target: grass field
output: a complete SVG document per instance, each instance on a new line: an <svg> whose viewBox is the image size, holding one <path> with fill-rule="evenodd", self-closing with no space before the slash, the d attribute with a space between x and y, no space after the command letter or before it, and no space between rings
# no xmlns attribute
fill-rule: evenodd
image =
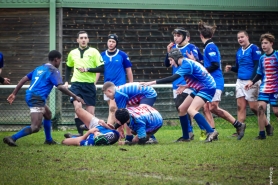
<svg viewBox="0 0 278 185"><path fill-rule="evenodd" d="M0 172L1 176L0 183L9 185L16 184L36 185L47 184L47 185L58 184L64 185L77 184L134 185L132 184L141 185L148 184L152 185L161 184L185 185L204 184L202 185L223 184L239 185L246 184L255 185L278 184L278 135L274 131L274 136L269 137L265 140L253 140L258 133L257 124L247 125L246 135L241 141L237 141L236 138L229 137L235 130L231 125L222 125L217 128L220 134L219 141L215 141L207 144L199 141L200 130L194 126L195 132L195 140L188 143L173 143L181 134L180 127L176 126L175 127L165 126L160 129L156 135L159 142L157 145L135 146L119 146L116 144L112 146L92 147L72 147L59 145L51 146L43 144L44 140L44 135L43 131L21 139L17 141L18 147L9 147L0 141ZM58 141L62 141L64 132L58 131L53 131L53 137ZM13 134L10 132L0 132L0 138ZM278 124L274 125L278 128Z"/></svg>

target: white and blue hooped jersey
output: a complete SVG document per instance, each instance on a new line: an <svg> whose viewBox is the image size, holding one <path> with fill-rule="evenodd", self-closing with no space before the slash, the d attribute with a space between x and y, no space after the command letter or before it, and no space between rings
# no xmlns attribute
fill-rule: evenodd
<svg viewBox="0 0 278 185"><path fill-rule="evenodd" d="M163 124L163 120L161 115L157 110L150 106L146 105L143 106L133 107L128 107L127 110L129 111L130 115L130 123L127 125L129 126L131 130L135 131L138 135L139 138L143 138L146 137L146 133L159 129L162 125Z"/></svg>
<svg viewBox="0 0 278 185"><path fill-rule="evenodd" d="M101 55L104 61L104 65L105 69L104 74L104 82L110 81L114 83L117 87L126 83L126 68L128 68L132 66L131 62L130 62L129 58L126 53L118 49L117 49L115 54L111 56L109 55L107 50L101 53Z"/></svg>
<svg viewBox="0 0 278 185"><path fill-rule="evenodd" d="M199 63L189 59L184 58L182 63L179 69L176 73L183 77L184 77L185 80L188 87L192 88L198 91L202 89L214 89L216 88L216 84L214 79L213 78L204 67Z"/></svg>
<svg viewBox="0 0 278 185"><path fill-rule="evenodd" d="M128 83L124 85L116 87L115 96L115 101L118 108L126 108L127 105L132 105L139 104L141 99L146 98L153 98L157 96L157 94L153 87L149 86L145 86L141 85L137 82L132 82L134 83Z"/></svg>
<svg viewBox="0 0 278 185"><path fill-rule="evenodd" d="M236 54L236 63L238 67L238 79L245 80L250 80L251 77L253 72L254 66L254 62L252 61L258 60L258 62L261 56L261 52L258 46L254 45L255 44L250 44L246 49L240 48L238 50Z"/></svg>
<svg viewBox="0 0 278 185"><path fill-rule="evenodd" d="M256 73L262 76L262 82L260 86L260 92L263 93L278 93L278 51L274 51L272 54L268 55L265 54L260 57L258 68Z"/></svg>
<svg viewBox="0 0 278 185"><path fill-rule="evenodd" d="M224 81L221 64L221 56L218 48L213 42L209 42L205 47L204 49L204 53L203 57L204 61L204 67L206 68L210 66L211 66L211 62L218 62L219 64L219 68L212 72L211 75L214 79L216 83L216 89L220 89L222 92L224 88Z"/></svg>
<svg viewBox="0 0 278 185"><path fill-rule="evenodd" d="M181 52L185 58L187 58L186 51L190 54L192 52L193 56L194 54L195 59L199 59L198 54L198 48L193 44L189 43L182 47L178 47L176 44L172 47L174 48L178 48ZM172 83L173 89L175 90L177 89L179 84L185 85L186 83L183 77L180 77L180 78L176 80L173 82ZM176 66L172 66L172 74L175 74L176 72L179 68L179 66L175 67Z"/></svg>
<svg viewBox="0 0 278 185"><path fill-rule="evenodd" d="M61 84L63 84L61 76L59 70L55 67L49 63L47 63L43 65L38 67L34 70L28 74L26 75L31 81L30 86L26 91L26 95L25 97L26 101L32 100L33 103L36 104L36 101L44 102L45 104L45 101L50 93L54 85L57 86ZM28 106L33 106L29 104L28 104ZM43 106L45 105L40 105Z"/></svg>

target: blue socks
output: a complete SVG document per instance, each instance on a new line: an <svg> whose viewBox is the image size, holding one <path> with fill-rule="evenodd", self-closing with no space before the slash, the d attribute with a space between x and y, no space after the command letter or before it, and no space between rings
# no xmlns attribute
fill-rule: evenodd
<svg viewBox="0 0 278 185"><path fill-rule="evenodd" d="M130 141L128 142L132 142L133 138L133 135L126 135L125 140Z"/></svg>
<svg viewBox="0 0 278 185"><path fill-rule="evenodd" d="M193 134L193 128L191 122L190 117L187 113L188 121L188 132L192 132Z"/></svg>
<svg viewBox="0 0 278 185"><path fill-rule="evenodd" d="M21 130L15 134L11 136L14 141L18 140L18 139L28 135L32 134L32 131L31 126L27 126L25 127Z"/></svg>
<svg viewBox="0 0 278 185"><path fill-rule="evenodd" d="M182 129L183 138L185 139L189 139L188 126L190 124L188 120L188 114L187 114L183 116L178 117L180 118L180 121Z"/></svg>
<svg viewBox="0 0 278 185"><path fill-rule="evenodd" d="M199 113L197 113L194 117L194 118L201 129L204 130L206 130L207 133L211 133L214 132L214 131L204 117ZM201 126L204 128L204 129L201 128Z"/></svg>
<svg viewBox="0 0 278 185"><path fill-rule="evenodd" d="M48 141L52 141L51 132L51 120L48 120L44 119L43 123L45 136L47 142Z"/></svg>
<svg viewBox="0 0 278 185"><path fill-rule="evenodd" d="M263 137L261 138L266 138L265 131L260 131L259 134L259 136Z"/></svg>

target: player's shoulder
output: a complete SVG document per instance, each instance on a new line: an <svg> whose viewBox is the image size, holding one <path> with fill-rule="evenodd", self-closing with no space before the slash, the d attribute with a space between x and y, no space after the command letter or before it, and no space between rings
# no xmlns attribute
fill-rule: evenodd
<svg viewBox="0 0 278 185"><path fill-rule="evenodd" d="M253 44L251 44L250 49L257 51L260 51L260 49L257 45Z"/></svg>
<svg viewBox="0 0 278 185"><path fill-rule="evenodd" d="M88 48L88 52L96 53L100 53L99 52L96 48L90 47Z"/></svg>

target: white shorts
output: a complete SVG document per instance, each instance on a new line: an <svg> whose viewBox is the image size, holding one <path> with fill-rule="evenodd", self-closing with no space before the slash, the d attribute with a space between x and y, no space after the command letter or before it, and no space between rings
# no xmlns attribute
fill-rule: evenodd
<svg viewBox="0 0 278 185"><path fill-rule="evenodd" d="M183 92L183 93L187 93L189 96L193 91L193 90L189 88L186 88ZM178 90L173 90L173 98L175 99L177 97L177 93L175 92Z"/></svg>
<svg viewBox="0 0 278 185"><path fill-rule="evenodd" d="M103 96L105 101L106 101L110 100L104 93Z"/></svg>
<svg viewBox="0 0 278 185"><path fill-rule="evenodd" d="M222 91L220 89L216 89L216 91L214 97L212 98L212 102L221 101L221 97Z"/></svg>
<svg viewBox="0 0 278 185"><path fill-rule="evenodd" d="M45 112L45 107L30 107L30 114L33 113L40 113L44 114Z"/></svg>
<svg viewBox="0 0 278 185"><path fill-rule="evenodd" d="M98 122L99 122L99 119L95 117L93 117L90 122L89 127L89 129L96 128L94 127L100 126Z"/></svg>
<svg viewBox="0 0 278 185"><path fill-rule="evenodd" d="M259 89L261 82L261 81L256 82L249 90L245 90L245 84L246 86L249 80L243 80L237 79L236 86L236 98L245 97L246 100L249 101L257 101L258 97Z"/></svg>

